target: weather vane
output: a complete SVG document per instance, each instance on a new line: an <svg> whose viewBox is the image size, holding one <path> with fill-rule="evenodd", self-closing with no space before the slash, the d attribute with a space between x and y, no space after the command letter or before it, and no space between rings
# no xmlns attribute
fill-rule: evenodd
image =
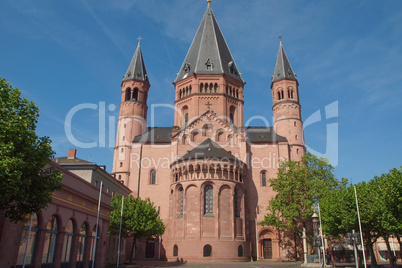
<svg viewBox="0 0 402 268"><path fill-rule="evenodd" d="M279 41L280 40L281 41L283 37L280 33L278 36Z"/></svg>
<svg viewBox="0 0 402 268"><path fill-rule="evenodd" d="M138 40L138 45L140 45L140 43L143 38L140 36L136 39Z"/></svg>

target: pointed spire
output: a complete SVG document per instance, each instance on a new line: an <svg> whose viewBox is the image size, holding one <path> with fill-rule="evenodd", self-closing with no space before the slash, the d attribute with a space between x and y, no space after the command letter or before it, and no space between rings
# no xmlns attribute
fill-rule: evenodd
<svg viewBox="0 0 402 268"><path fill-rule="evenodd" d="M139 39L138 45L127 71L123 78L123 81L125 81L133 79L147 82L149 85L149 82L147 72L145 66L141 49L140 45L141 37L137 38Z"/></svg>
<svg viewBox="0 0 402 268"><path fill-rule="evenodd" d="M224 74L232 77L238 80L243 81L240 73L237 67L213 13L210 4L211 0L207 0L208 6L200 25L184 61L175 81L176 82L194 74Z"/></svg>
<svg viewBox="0 0 402 268"><path fill-rule="evenodd" d="M276 64L274 74L272 77L272 82L273 82L286 78L286 79L290 79L297 80L296 74L293 71L282 44L281 40L280 43Z"/></svg>

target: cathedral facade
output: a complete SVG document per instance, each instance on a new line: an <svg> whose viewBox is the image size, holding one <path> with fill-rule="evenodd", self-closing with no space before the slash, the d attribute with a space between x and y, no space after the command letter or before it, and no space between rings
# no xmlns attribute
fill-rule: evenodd
<svg viewBox="0 0 402 268"><path fill-rule="evenodd" d="M157 258L160 248L168 260L248 260L252 258L265 259L284 259L292 248L283 246L288 243L286 236L273 228L258 225L264 218L269 200L276 194L270 187L268 179L276 176L280 161L290 159L299 161L305 153L303 129L299 99L298 82L281 43L279 49L271 86L272 91L274 127L244 126L244 99L245 83L219 27L208 0L208 6L197 32L174 82L175 106L174 123L173 127L147 127L147 96L152 93L141 49L139 44L121 84L121 100L113 167L113 175L130 189L135 197L149 198L154 202L167 229L159 245L158 240L144 242L136 252L137 258Z"/></svg>

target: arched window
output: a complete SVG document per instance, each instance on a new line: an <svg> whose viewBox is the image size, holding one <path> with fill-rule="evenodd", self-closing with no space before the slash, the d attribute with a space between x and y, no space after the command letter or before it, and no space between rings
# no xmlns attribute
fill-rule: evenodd
<svg viewBox="0 0 402 268"><path fill-rule="evenodd" d="M190 84L189 91L190 96L192 92L192 86Z"/></svg>
<svg viewBox="0 0 402 268"><path fill-rule="evenodd" d="M123 162L120 162L120 167L124 166L123 165Z"/></svg>
<svg viewBox="0 0 402 268"><path fill-rule="evenodd" d="M173 256L176 257L178 256L178 246L176 245L174 245L173 250Z"/></svg>
<svg viewBox="0 0 402 268"><path fill-rule="evenodd" d="M187 137L187 135L183 135L182 142L183 145L187 144L188 135Z"/></svg>
<svg viewBox="0 0 402 268"><path fill-rule="evenodd" d="M212 255L212 249L211 245L208 244L204 246L203 251L203 257L211 257Z"/></svg>
<svg viewBox="0 0 402 268"><path fill-rule="evenodd" d="M285 98L284 97L284 92L285 91L281 90L281 99Z"/></svg>
<svg viewBox="0 0 402 268"><path fill-rule="evenodd" d="M223 141L223 137L224 131L223 129L219 129L216 133L216 141Z"/></svg>
<svg viewBox="0 0 402 268"><path fill-rule="evenodd" d="M184 206L183 208L184 202L184 191L182 187L180 190L180 216L183 216L183 210Z"/></svg>
<svg viewBox="0 0 402 268"><path fill-rule="evenodd" d="M211 82L209 88L211 94L213 91L213 89L214 87L212 83Z"/></svg>
<svg viewBox="0 0 402 268"><path fill-rule="evenodd" d="M230 93L229 92L228 88L229 88L228 84L226 87L226 94Z"/></svg>
<svg viewBox="0 0 402 268"><path fill-rule="evenodd" d="M232 125L234 125L234 121L235 121L234 119L236 108L233 106L230 107L230 112L229 117L231 126Z"/></svg>
<svg viewBox="0 0 402 268"><path fill-rule="evenodd" d="M200 85L200 93L204 92L203 91L203 88L204 86L202 82Z"/></svg>
<svg viewBox="0 0 402 268"><path fill-rule="evenodd" d="M289 88L288 91L288 98L291 98L291 94Z"/></svg>
<svg viewBox="0 0 402 268"><path fill-rule="evenodd" d="M150 184L151 184L155 185L156 183L156 170L152 170L150 174Z"/></svg>
<svg viewBox="0 0 402 268"><path fill-rule="evenodd" d="M237 88L236 91L236 98L239 98L239 93Z"/></svg>
<svg viewBox="0 0 402 268"><path fill-rule="evenodd" d="M184 123L182 120L182 125L183 123L182 127L186 127L188 123L188 106L186 105L182 108L181 113L182 111L182 117L184 114Z"/></svg>
<svg viewBox="0 0 402 268"><path fill-rule="evenodd" d="M131 96L131 89L130 88L126 88L125 97L125 101L126 101L130 100Z"/></svg>
<svg viewBox="0 0 402 268"><path fill-rule="evenodd" d="M138 88L134 88L133 93L132 99L133 101L137 101L138 97Z"/></svg>
<svg viewBox="0 0 402 268"><path fill-rule="evenodd" d="M77 259L77 264L79 262L83 264L84 260L85 246L87 230L87 226L84 222L80 227L80 231L78 240Z"/></svg>
<svg viewBox="0 0 402 268"><path fill-rule="evenodd" d="M295 136L295 140L298 140L298 136L296 134Z"/></svg>
<svg viewBox="0 0 402 268"><path fill-rule="evenodd" d="M232 89L233 88L229 87L229 95L232 96Z"/></svg>
<svg viewBox="0 0 402 268"><path fill-rule="evenodd" d="M71 256L72 242L74 234L74 225L72 220L71 219L67 222L65 230L65 235L63 245L62 257L61 262L64 263L68 263L71 261L70 256Z"/></svg>
<svg viewBox="0 0 402 268"><path fill-rule="evenodd" d="M243 257L243 249L242 245L239 245L238 250L238 257Z"/></svg>
<svg viewBox="0 0 402 268"><path fill-rule="evenodd" d="M90 251L90 255L89 259L90 263L91 264L93 260L93 254L95 243L96 230L97 226L95 224L92 230L91 245ZM99 246L97 242L97 247Z"/></svg>
<svg viewBox="0 0 402 268"><path fill-rule="evenodd" d="M210 130L210 125L206 124L202 127L202 136L206 136L208 131Z"/></svg>
<svg viewBox="0 0 402 268"><path fill-rule="evenodd" d="M208 93L208 83L205 83L205 93Z"/></svg>
<svg viewBox="0 0 402 268"><path fill-rule="evenodd" d="M45 243L43 251L42 263L53 263L54 261L54 257L56 246L58 231L58 224L56 216L52 216L48 222L46 228Z"/></svg>
<svg viewBox="0 0 402 268"><path fill-rule="evenodd" d="M294 97L293 93L295 92L292 90L291 91L291 96L292 100Z"/></svg>
<svg viewBox="0 0 402 268"><path fill-rule="evenodd" d="M205 187L204 192L204 215L211 214L213 213L213 187L209 185Z"/></svg>
<svg viewBox="0 0 402 268"><path fill-rule="evenodd" d="M182 96L182 90L180 90L179 93L179 97L181 100Z"/></svg>
<svg viewBox="0 0 402 268"><path fill-rule="evenodd" d="M218 85L219 84L215 83L214 88L214 92L217 93L218 91Z"/></svg>
<svg viewBox="0 0 402 268"><path fill-rule="evenodd" d="M279 100L281 99L279 90L277 93L278 97L278 101Z"/></svg>
<svg viewBox="0 0 402 268"><path fill-rule="evenodd" d="M38 230L38 219L37 214L33 214L32 219L31 231L29 235L29 228L31 220L30 216L28 221L23 228L23 231L20 244L19 250L18 252L17 265L22 265L24 261L25 250L27 250L26 262L24 263L28 264L32 264L33 257L35 252L35 246ZM29 236L29 244L28 241L28 234ZM27 244L28 242L28 246L27 248Z"/></svg>
<svg viewBox="0 0 402 268"><path fill-rule="evenodd" d="M261 174L261 185L265 187L266 186L267 186L266 172L264 170Z"/></svg>
<svg viewBox="0 0 402 268"><path fill-rule="evenodd" d="M234 191L234 201L233 199L234 205L234 216L237 218L241 217L240 216L239 206L238 201L238 192L236 188Z"/></svg>
<svg viewBox="0 0 402 268"><path fill-rule="evenodd" d="M198 133L199 135L198 130L196 130L191 133L192 137L191 136L192 140L193 141L198 141L198 136L199 138Z"/></svg>

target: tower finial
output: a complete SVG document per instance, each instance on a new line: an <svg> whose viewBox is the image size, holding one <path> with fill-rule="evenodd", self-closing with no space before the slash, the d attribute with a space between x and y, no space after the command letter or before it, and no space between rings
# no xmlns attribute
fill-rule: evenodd
<svg viewBox="0 0 402 268"><path fill-rule="evenodd" d="M280 43L283 37L280 33L278 36L278 38L280 41Z"/></svg>
<svg viewBox="0 0 402 268"><path fill-rule="evenodd" d="M207 0L208 5L210 5L210 4L212 0Z"/></svg>
<svg viewBox="0 0 402 268"><path fill-rule="evenodd" d="M140 43L143 38L140 36L136 39L138 40L138 45L140 45Z"/></svg>

